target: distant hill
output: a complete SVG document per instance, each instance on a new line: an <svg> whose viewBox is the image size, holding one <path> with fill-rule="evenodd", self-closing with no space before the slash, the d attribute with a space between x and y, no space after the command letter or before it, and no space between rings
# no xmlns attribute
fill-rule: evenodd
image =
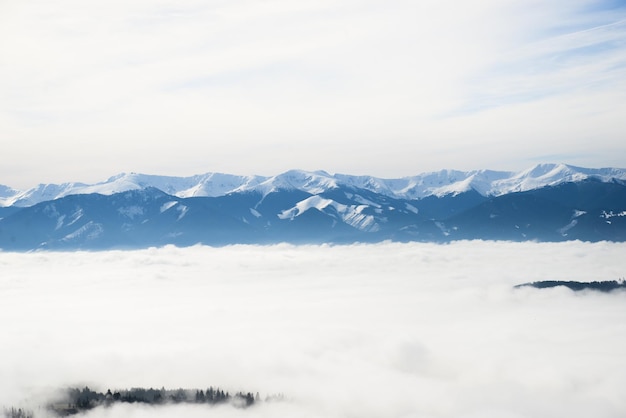
<svg viewBox="0 0 626 418"><path fill-rule="evenodd" d="M562 286L570 289L574 291L591 290L605 292L610 292L616 290L626 290L626 283L623 281L596 281L590 282L568 281L538 281L540 282L524 283L526 284L517 285L516 288L525 287L532 287L540 289L550 288Z"/></svg>

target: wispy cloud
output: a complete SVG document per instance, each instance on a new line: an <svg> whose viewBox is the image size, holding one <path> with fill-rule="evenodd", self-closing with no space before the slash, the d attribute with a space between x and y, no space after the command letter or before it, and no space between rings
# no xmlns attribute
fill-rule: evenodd
<svg viewBox="0 0 626 418"><path fill-rule="evenodd" d="M594 144L604 149L589 165L615 155L616 138L624 126L612 109L623 106L626 8L596 1L495 2L474 0L453 5L437 2L280 1L145 2L140 0L85 3L71 0L53 4L31 1L3 3L0 18L0 89L0 129L12 144L5 158L21 162L22 171L42 170L63 177L65 173L89 173L82 181L100 180L118 171L166 171L174 175L220 170L240 174L270 174L292 167L397 176L415 174L417 164L426 170L442 168L476 168L469 161L497 169L498 160L484 153L460 148L463 142L497 147L503 136L512 138L516 120L530 124L548 110L598 133ZM588 139L577 125L566 129L561 120L545 119L536 124L532 135L516 137L511 151L501 150L512 159L540 154L546 137L559 146L585 153ZM4 182L18 186L27 179L0 168ZM578 108L599 113L602 120L569 109L573 100ZM497 127L494 132L485 132L484 125ZM142 158L150 149L151 159Z"/></svg>
<svg viewBox="0 0 626 418"><path fill-rule="evenodd" d="M613 14L607 14L605 10L590 11L582 10L550 24L542 26L540 21L534 40L509 45L482 74L475 74L471 81L471 93L461 111L481 111L522 102L540 101L544 98L554 96L572 96L613 89L623 84L626 72L626 12L618 11Z"/></svg>

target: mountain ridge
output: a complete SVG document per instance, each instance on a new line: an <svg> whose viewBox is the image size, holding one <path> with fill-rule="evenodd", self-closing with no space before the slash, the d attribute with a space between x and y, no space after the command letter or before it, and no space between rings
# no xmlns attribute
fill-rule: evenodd
<svg viewBox="0 0 626 418"><path fill-rule="evenodd" d="M563 164L550 163L536 165L518 172L485 170L460 171L456 170L443 170L394 179L388 179L365 175L333 174L321 171L290 170L274 176L239 175L210 172L186 177L164 176L136 173L123 173L113 176L102 182L91 184L77 182L58 184L42 184L26 190L18 190L0 184L0 207L25 207L75 194L87 194L96 193L107 195L150 187L154 187L168 194L182 198L193 197L218 197L240 192L258 192L264 195L280 189L296 189L315 195L340 187L350 187L367 190L393 198L414 200L431 196L440 197L475 190L484 197L498 196L514 192L528 191L548 186L594 178L604 182L615 181L626 181L626 169L614 168L586 168Z"/></svg>
<svg viewBox="0 0 626 418"><path fill-rule="evenodd" d="M298 244L342 244L360 242L400 241L444 242L478 239L517 241L626 241L626 182L620 180L607 182L597 178L591 178L496 196L483 196L475 189L439 196L432 195L419 199L403 199L370 190L353 186L322 184L300 172L293 172L279 181L267 183L265 188L248 189L219 196L199 196L183 197L172 195L152 186L107 195L96 193L70 195L38 203L32 206L0 208L0 251L129 249L168 245L186 246L198 244L219 246L237 244L269 244L283 242ZM310 192L293 187L307 180Z"/></svg>

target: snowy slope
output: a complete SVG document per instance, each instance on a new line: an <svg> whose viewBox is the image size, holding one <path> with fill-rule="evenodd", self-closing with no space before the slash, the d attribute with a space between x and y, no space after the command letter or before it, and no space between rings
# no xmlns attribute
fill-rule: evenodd
<svg viewBox="0 0 626 418"><path fill-rule="evenodd" d="M291 243L339 243L397 241L448 242L452 240L471 239L559 241L573 240L626 242L626 182L603 182L596 180L563 183L522 192L489 197L481 195L473 187L486 187L504 179L520 187L534 187L537 183L560 181L563 177L563 167L545 167L518 175L518 183L486 172L451 179L452 172L441 173L443 196L429 196L423 199L404 199L387 196L399 185L373 181L359 176L351 185L334 186L328 174L294 171L277 179L247 179L243 186L236 180L227 184L227 176L215 185L213 190L249 187L266 193L231 193L219 196L178 197L149 186L112 194L76 194L42 202L32 206L0 208L0 251L28 251L40 249L72 249L139 248L167 245L187 246L202 243L208 245ZM387 194L370 191L364 188L378 187ZM120 185L121 178L109 184L111 189ZM471 188L470 192L454 194L457 190ZM580 172L566 170L569 175L581 176ZM304 189L322 191L318 194L307 193ZM49 187L40 189L49 192L55 189ZM430 184L440 181L432 176ZM127 182L135 188L138 182Z"/></svg>
<svg viewBox="0 0 626 418"><path fill-rule="evenodd" d="M313 208L325 213L327 208L332 207L333 209L331 216L336 217L341 221L357 229L364 231L375 232L379 228L375 217L371 215L367 215L363 213L364 209L368 208L368 205L349 205L341 204L331 199L325 199L319 196L312 196L299 202L292 208L285 210L278 214L278 218L283 220L288 219L292 220L296 217L301 215L307 211Z"/></svg>
<svg viewBox="0 0 626 418"><path fill-rule="evenodd" d="M264 195L279 190L300 190L315 195L341 186L363 189L400 199L419 199L429 196L455 195L472 189L484 196L499 196L513 192L526 191L557 184L593 178L606 182L616 179L626 181L626 169L612 168L590 169L561 164L540 164L519 172L480 170L469 171L445 170L396 179L386 179L369 176L358 176L342 174L332 174L322 171L309 172L300 170L291 170L275 176L245 176L217 173L209 173L187 177L160 176L133 173L114 176L105 181L90 185L81 183L43 184L25 191L18 191L6 186L0 186L0 206L31 206L39 202L56 199L67 195L96 193L108 195L125 191L154 187L166 193L180 197L217 197L239 192L258 192Z"/></svg>

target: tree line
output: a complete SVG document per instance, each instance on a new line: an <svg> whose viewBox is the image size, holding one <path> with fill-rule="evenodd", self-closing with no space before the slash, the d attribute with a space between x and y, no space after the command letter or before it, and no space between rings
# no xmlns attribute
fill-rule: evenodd
<svg viewBox="0 0 626 418"><path fill-rule="evenodd" d="M67 389L67 401L63 407L57 406L52 408L61 415L71 415L100 406L107 406L117 403L139 403L153 405L157 405L169 403L184 403L211 404L230 403L237 407L249 407L261 399L259 394L254 395L250 392L237 392L232 394L219 388L210 387L206 390L198 389L173 389L135 388L123 390L100 392L84 387L83 389L73 388Z"/></svg>
<svg viewBox="0 0 626 418"><path fill-rule="evenodd" d="M207 405L228 404L240 408L248 408L261 401L259 393L254 394L242 391L231 393L217 387L210 387L206 389L173 389L135 388L102 392L85 387L81 388L67 388L62 397L45 406L50 412L63 417L79 414L98 407L107 407L117 403L136 403L150 405L181 404L203 404ZM35 414L31 411L20 408L4 408L0 413L0 418L34 418ZM263 401L275 401L283 399L283 395L267 395Z"/></svg>
<svg viewBox="0 0 626 418"><path fill-rule="evenodd" d="M15 408L11 407L13 408L5 408L3 411L3 417L10 418L33 418L35 414L31 411L25 409L19 408Z"/></svg>
<svg viewBox="0 0 626 418"><path fill-rule="evenodd" d="M586 282L574 281L557 281L553 280L545 281L540 281L516 285L515 288L528 287L528 286L540 289L562 286L566 287L574 291L591 290L606 292L611 292L617 290L622 290L626 289L626 282L623 278L619 280L599 281Z"/></svg>

